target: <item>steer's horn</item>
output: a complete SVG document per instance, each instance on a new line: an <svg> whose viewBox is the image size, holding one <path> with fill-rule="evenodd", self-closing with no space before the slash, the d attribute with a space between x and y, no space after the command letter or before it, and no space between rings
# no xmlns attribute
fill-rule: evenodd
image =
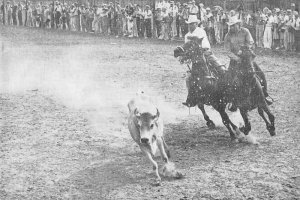
<svg viewBox="0 0 300 200"><path fill-rule="evenodd" d="M160 113L158 109L156 107L157 112L155 116L153 116L153 119L158 119L160 115Z"/></svg>
<svg viewBox="0 0 300 200"><path fill-rule="evenodd" d="M137 108L135 108L134 113L136 117L140 117L141 115L139 112Z"/></svg>

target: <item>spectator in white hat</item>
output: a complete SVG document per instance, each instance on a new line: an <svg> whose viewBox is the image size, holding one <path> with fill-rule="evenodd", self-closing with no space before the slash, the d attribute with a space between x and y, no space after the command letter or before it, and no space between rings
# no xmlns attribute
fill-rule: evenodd
<svg viewBox="0 0 300 200"><path fill-rule="evenodd" d="M273 37L272 31L274 20L273 15L272 17L272 13L269 9L267 12L267 18L265 26L264 37L264 48L271 49L272 45L272 41Z"/></svg>
<svg viewBox="0 0 300 200"><path fill-rule="evenodd" d="M295 48L296 52L300 52L300 20L299 13L295 11L296 12L295 15L295 20L293 26L295 30Z"/></svg>
<svg viewBox="0 0 300 200"><path fill-rule="evenodd" d="M279 28L279 23L280 19L279 18L280 10L279 8L275 8L274 10L274 14L273 18L274 16L273 32L273 46L275 49L279 49L280 47L280 38L279 31L278 26Z"/></svg>

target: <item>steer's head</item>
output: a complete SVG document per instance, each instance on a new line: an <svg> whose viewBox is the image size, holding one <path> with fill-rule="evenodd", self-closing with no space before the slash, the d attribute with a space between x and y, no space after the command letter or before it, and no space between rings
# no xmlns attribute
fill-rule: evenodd
<svg viewBox="0 0 300 200"><path fill-rule="evenodd" d="M156 114L154 114L154 115L148 112L139 113L138 109L135 109L134 113L136 117L137 121L137 125L140 133L140 142L143 144L149 144L156 140L156 135L158 127L158 121L160 114L157 108L156 110Z"/></svg>

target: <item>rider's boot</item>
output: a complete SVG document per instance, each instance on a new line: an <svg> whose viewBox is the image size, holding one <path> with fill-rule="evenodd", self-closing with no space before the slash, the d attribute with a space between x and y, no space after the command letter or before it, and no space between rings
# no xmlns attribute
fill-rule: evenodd
<svg viewBox="0 0 300 200"><path fill-rule="evenodd" d="M194 107L198 104L196 102L191 100L191 97L190 99L188 95L186 102L182 102L182 104L188 107Z"/></svg>
<svg viewBox="0 0 300 200"><path fill-rule="evenodd" d="M188 95L185 103L184 101L182 104L188 107L192 107L196 106L198 102L197 103L196 98L193 98L193 96L190 90L192 89L189 89Z"/></svg>
<svg viewBox="0 0 300 200"><path fill-rule="evenodd" d="M266 89L264 88L266 87L263 87L263 91L265 98L265 100L268 105L272 105L273 103L273 99L271 99Z"/></svg>

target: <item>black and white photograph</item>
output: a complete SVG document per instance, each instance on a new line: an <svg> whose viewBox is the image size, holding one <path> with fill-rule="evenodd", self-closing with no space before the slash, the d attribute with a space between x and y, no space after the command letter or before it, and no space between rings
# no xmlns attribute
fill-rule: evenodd
<svg viewBox="0 0 300 200"><path fill-rule="evenodd" d="M300 200L300 0L0 0L0 200L252 200Z"/></svg>

